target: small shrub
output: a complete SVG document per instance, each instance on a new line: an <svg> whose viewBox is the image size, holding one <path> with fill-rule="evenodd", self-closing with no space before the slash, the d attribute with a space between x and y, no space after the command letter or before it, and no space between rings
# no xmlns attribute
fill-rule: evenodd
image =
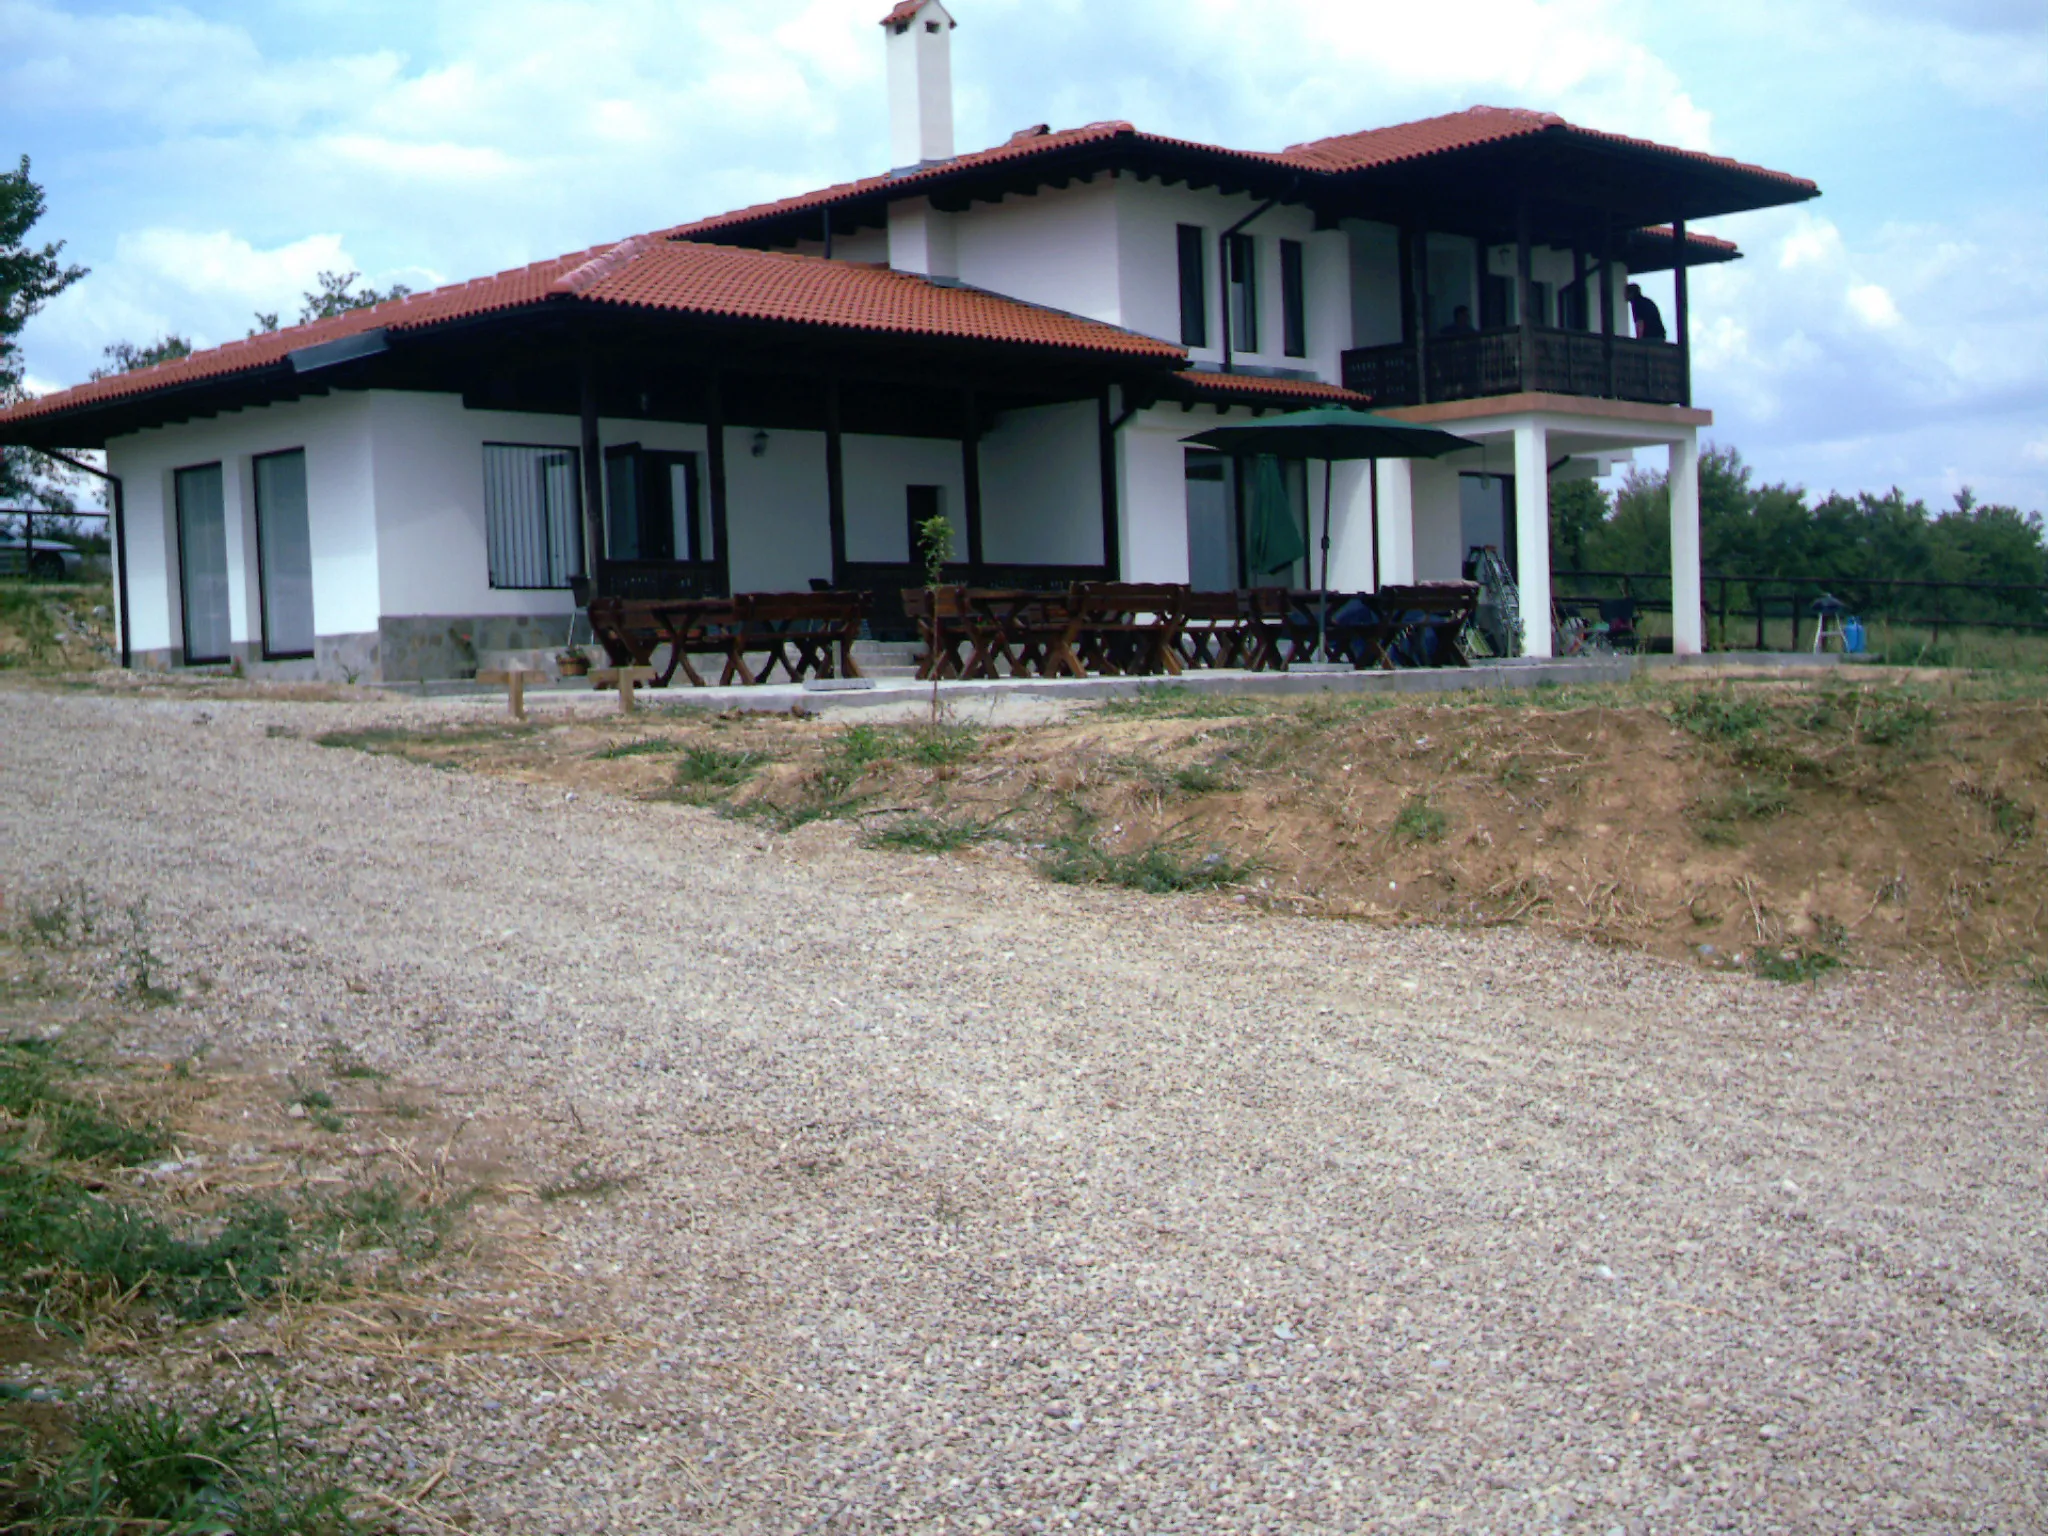
<svg viewBox="0 0 2048 1536"><path fill-rule="evenodd" d="M1442 840L1448 827L1448 819L1444 812L1432 805L1426 793L1416 792L1409 795L1404 801L1391 826L1391 833L1398 840L1406 842L1438 842Z"/></svg>
<svg viewBox="0 0 2048 1536"><path fill-rule="evenodd" d="M1762 978L1784 984L1798 984L1811 982L1842 965L1842 959L1829 949L1817 946L1795 946L1781 949L1760 948L1753 954L1751 970Z"/></svg>
<svg viewBox="0 0 2048 1536"><path fill-rule="evenodd" d="M1921 701L1903 694L1889 693L1874 695L1862 703L1857 712L1857 734L1867 744L1886 747L1906 747L1917 745L1939 720L1936 711Z"/></svg>
<svg viewBox="0 0 2048 1536"><path fill-rule="evenodd" d="M122 964L127 974L126 991L132 998L146 1006L163 1006L176 1000L176 990L162 983L164 963L150 947L146 899L139 899L126 908L131 930L129 939L122 953Z"/></svg>
<svg viewBox="0 0 2048 1536"><path fill-rule="evenodd" d="M1175 790L1186 796L1201 796L1225 792L1234 787L1230 774L1217 763L1196 763L1174 770L1170 776L1170 783Z"/></svg>
<svg viewBox="0 0 2048 1536"><path fill-rule="evenodd" d="M766 753L704 746L687 747L673 769L671 793L674 798L697 802L719 796L746 783L770 759Z"/></svg>
<svg viewBox="0 0 2048 1536"><path fill-rule="evenodd" d="M29 941L51 948L70 948L89 942L95 935L100 919L100 906L83 882L78 881L29 899L24 914L25 936Z"/></svg>

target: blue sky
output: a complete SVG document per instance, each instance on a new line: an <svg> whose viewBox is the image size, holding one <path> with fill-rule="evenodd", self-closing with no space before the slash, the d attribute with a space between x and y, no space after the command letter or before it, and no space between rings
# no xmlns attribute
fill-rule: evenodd
<svg viewBox="0 0 2048 1536"><path fill-rule="evenodd" d="M1128 118L1148 130L1262 148L1483 103L1547 108L1589 125L1725 153L1818 180L1819 202L1715 222L1749 257L1695 278L1696 395L1763 477L1825 490L1900 487L1941 505L1964 483L1984 498L2048 511L2048 10L2039 0L1718 0L1712 5L1619 0L1474 0L1422 6L1358 0L958 0L954 58L960 146L977 147L1030 123ZM886 166L879 0L302 0L180 5L0 0L0 153L30 153L51 205L39 232L94 272L32 322L25 336L31 378L47 386L81 379L108 342L178 331L205 345L239 337L258 308L291 314L321 268L429 287Z"/></svg>

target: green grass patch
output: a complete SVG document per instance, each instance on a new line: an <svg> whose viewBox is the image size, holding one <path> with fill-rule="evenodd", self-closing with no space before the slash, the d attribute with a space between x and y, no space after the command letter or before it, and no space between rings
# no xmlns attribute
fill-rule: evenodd
<svg viewBox="0 0 2048 1536"><path fill-rule="evenodd" d="M146 1401L103 1405L76 1419L62 1435L37 1439L19 1430L0 1439L0 1530L42 1536L347 1536L365 1529L348 1513L349 1495L306 1455L289 1445L271 1412L236 1409L191 1417Z"/></svg>
<svg viewBox="0 0 2048 1536"><path fill-rule="evenodd" d="M1426 793L1414 792L1406 797L1390 828L1392 835L1398 840L1408 842L1441 842L1448 828L1448 819L1444 812L1432 804Z"/></svg>
<svg viewBox="0 0 2048 1536"><path fill-rule="evenodd" d="M668 798L692 804L705 804L723 797L746 783L773 758L765 752L692 745L684 749L673 770Z"/></svg>
<svg viewBox="0 0 2048 1536"><path fill-rule="evenodd" d="M614 760L649 755L670 754L684 749L681 742L663 738L642 738L613 744L591 754L594 760Z"/></svg>
<svg viewBox="0 0 2048 1536"><path fill-rule="evenodd" d="M531 723L460 725L429 729L396 727L372 727L326 731L313 737L315 744L328 748L354 750L377 755L406 755L410 752L530 737L536 729Z"/></svg>
<svg viewBox="0 0 2048 1536"><path fill-rule="evenodd" d="M942 854L1008 836L998 825L1005 818L1000 815L985 821L968 819L950 821L926 814L913 814L898 818L866 835L861 841L864 847L911 853Z"/></svg>
<svg viewBox="0 0 2048 1536"><path fill-rule="evenodd" d="M1788 781L1768 776L1755 778L1746 777L1718 793L1700 798L1688 810L1695 831L1703 841L1715 846L1736 846L1742 841L1742 829L1749 824L1772 820L1794 809Z"/></svg>
<svg viewBox="0 0 2048 1536"><path fill-rule="evenodd" d="M1831 950L1816 946L1795 946L1781 949L1759 948L1753 956L1750 967L1753 973L1765 979L1785 984L1809 983L1844 965L1842 959Z"/></svg>
<svg viewBox="0 0 2048 1536"><path fill-rule="evenodd" d="M58 1057L54 1045L44 1040L18 1039L0 1042L0 1109L21 1126L20 1138L43 1156L64 1161L106 1163L132 1167L162 1153L171 1143L161 1127L128 1121L74 1094L69 1084L78 1068Z"/></svg>
<svg viewBox="0 0 2048 1536"><path fill-rule="evenodd" d="M1256 872L1256 862L1236 859L1223 850L1198 848L1191 837L1168 835L1123 852L1104 847L1093 838L1085 825L1080 825L1048 844L1039 862L1040 872L1057 883L1114 885L1153 894L1209 890L1240 884Z"/></svg>
<svg viewBox="0 0 2048 1536"><path fill-rule="evenodd" d="M1099 716L1109 718L1160 719L1164 718L1221 719L1268 714L1274 710L1275 703L1268 699L1192 689L1182 683L1142 688L1132 694L1105 700L1096 707Z"/></svg>
<svg viewBox="0 0 2048 1536"><path fill-rule="evenodd" d="M1673 722L1693 735L1704 740L1725 743L1739 741L1765 729L1773 723L1773 713L1765 703L1724 690L1700 689L1675 700L1667 711Z"/></svg>
<svg viewBox="0 0 2048 1536"><path fill-rule="evenodd" d="M1180 794L1191 797L1198 797L1226 792L1236 787L1235 778L1224 765L1218 762L1199 762L1173 770L1169 776L1170 785Z"/></svg>

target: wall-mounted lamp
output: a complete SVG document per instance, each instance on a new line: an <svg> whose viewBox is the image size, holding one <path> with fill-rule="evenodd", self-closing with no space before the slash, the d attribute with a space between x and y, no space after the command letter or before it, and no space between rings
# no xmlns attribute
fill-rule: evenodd
<svg viewBox="0 0 2048 1536"><path fill-rule="evenodd" d="M752 434L751 445L751 455L756 458L760 458L765 455L770 437L765 430L757 430Z"/></svg>

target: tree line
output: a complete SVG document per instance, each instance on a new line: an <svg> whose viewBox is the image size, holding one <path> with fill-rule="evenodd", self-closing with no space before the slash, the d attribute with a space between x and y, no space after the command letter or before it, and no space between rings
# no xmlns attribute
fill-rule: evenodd
<svg viewBox="0 0 2048 1536"><path fill-rule="evenodd" d="M1723 575L1828 588L1865 613L1920 617L1936 612L1959 621L2048 623L2048 593L1990 593L1996 585L2048 586L2048 543L2041 514L1977 500L1968 487L1957 492L1950 506L1936 510L1896 489L1812 498L1804 488L1782 483L1757 484L1737 448L1721 444L1702 451L1699 461L1702 568L1709 580ZM1553 572L1670 572L1669 495L1664 473L1633 469L1612 496L1593 480L1555 481L1552 486L1551 556ZM1878 583L1902 579L1956 584L1940 594L1888 592ZM1744 584L1731 590L1732 605L1749 608L1753 594Z"/></svg>

